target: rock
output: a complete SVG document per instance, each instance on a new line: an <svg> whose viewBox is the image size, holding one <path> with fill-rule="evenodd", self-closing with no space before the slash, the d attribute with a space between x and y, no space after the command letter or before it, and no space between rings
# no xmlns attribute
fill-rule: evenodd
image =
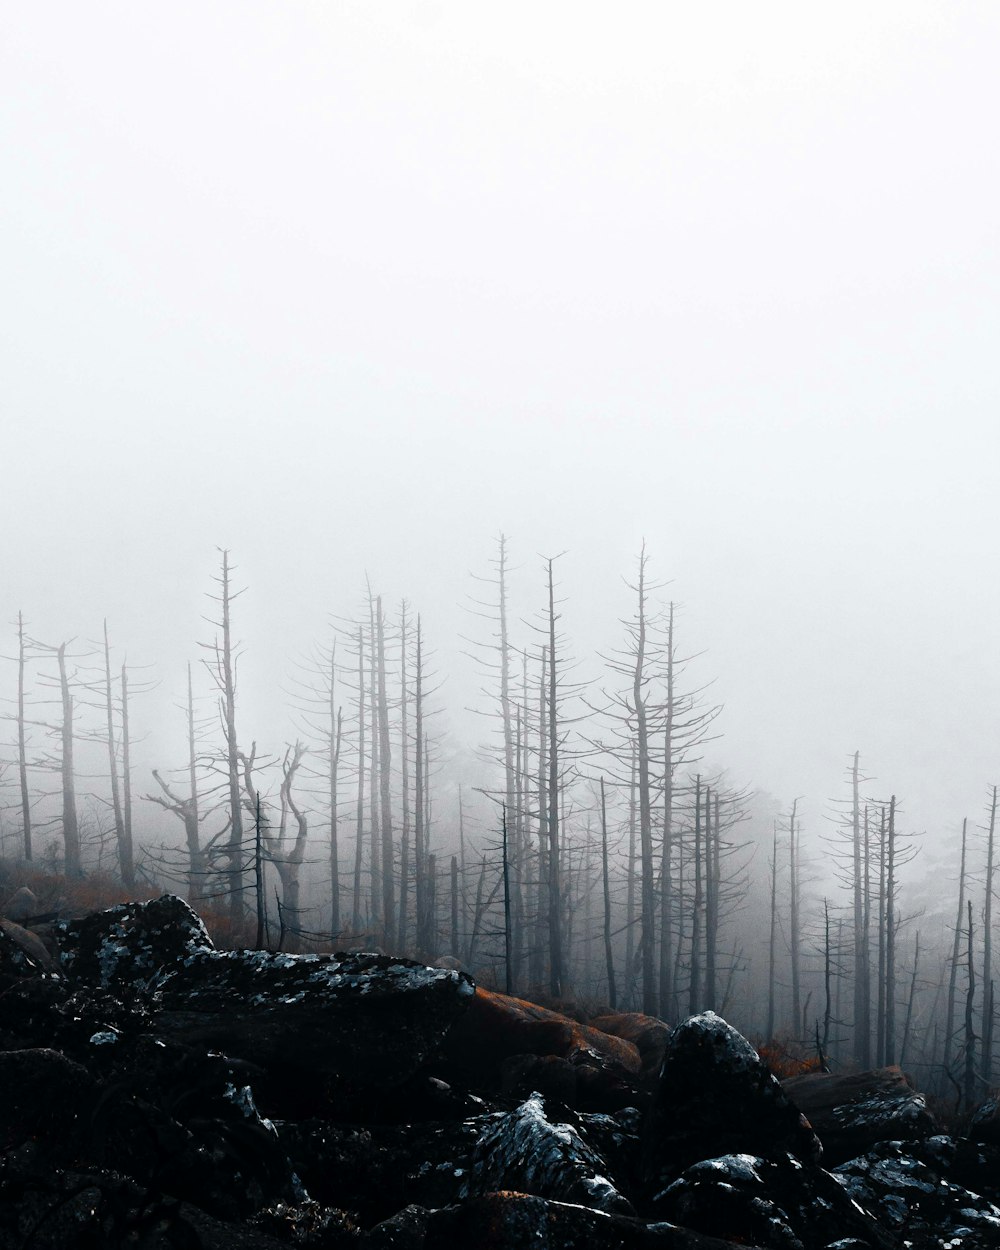
<svg viewBox="0 0 1000 1250"><path fill-rule="evenodd" d="M0 929L20 947L37 969L49 972L55 970L55 962L44 943L37 934L25 928L11 920L0 920Z"/></svg>
<svg viewBox="0 0 1000 1250"><path fill-rule="evenodd" d="M425 1250L542 1250L715 1250L736 1250L735 1245L663 1222L649 1224L637 1219L518 1193L499 1192L472 1199L464 1204L432 1212L427 1227ZM755 1250L752 1246L743 1245L739 1250Z"/></svg>
<svg viewBox="0 0 1000 1250"><path fill-rule="evenodd" d="M635 1012L608 1014L589 1020L590 1027L629 1042L636 1047L640 1057L642 1082L644 1087L652 1088L661 1067L671 1027L659 1019Z"/></svg>
<svg viewBox="0 0 1000 1250"><path fill-rule="evenodd" d="M981 1196L946 1181L936 1169L912 1156L907 1143L883 1142L865 1155L839 1166L834 1173L852 1200L878 1211L882 1221L896 1236L923 1250L950 1250L958 1245L964 1250L994 1250L1000 1242L1000 1208Z"/></svg>
<svg viewBox="0 0 1000 1250"><path fill-rule="evenodd" d="M36 976L50 968L52 962L43 945L26 930L11 921L0 921L0 979L18 978Z"/></svg>
<svg viewBox="0 0 1000 1250"><path fill-rule="evenodd" d="M97 1083L87 1070L55 1050L45 1048L0 1052L0 1149L7 1150L34 1140L44 1140L64 1163L73 1162L78 1157L97 1095Z"/></svg>
<svg viewBox="0 0 1000 1250"><path fill-rule="evenodd" d="M148 902L126 903L57 926L56 933L61 952L60 965L67 975L79 982L112 990L127 996L150 993L160 974L180 969L195 956L212 952L214 947L202 921L186 902L172 894Z"/></svg>
<svg viewBox="0 0 1000 1250"><path fill-rule="evenodd" d="M983 1196L1000 1206L1000 1148L966 1138L954 1138L943 1135L934 1135L922 1141L907 1143L906 1150L911 1156L926 1164L949 1183Z"/></svg>
<svg viewBox="0 0 1000 1250"><path fill-rule="evenodd" d="M440 1207L457 1201L469 1171L472 1152L490 1117L454 1123L351 1126L316 1120L297 1122L278 1121L276 1126L282 1147L310 1196L325 1205L350 1210L363 1226L382 1222L406 1206Z"/></svg>
<svg viewBox="0 0 1000 1250"><path fill-rule="evenodd" d="M854 1204L832 1175L817 1166L804 1164L790 1156L768 1159L747 1154L734 1154L695 1163L656 1198L657 1212L700 1232L738 1242L753 1242L778 1250L818 1250L849 1237L856 1250L889 1250L894 1242L869 1213Z"/></svg>
<svg viewBox="0 0 1000 1250"><path fill-rule="evenodd" d="M852 1075L813 1073L787 1078L781 1084L791 1100L809 1120L823 1144L825 1162L831 1167L867 1151L877 1142L889 1140L914 1140L934 1134L938 1126L920 1094L897 1065Z"/></svg>
<svg viewBox="0 0 1000 1250"><path fill-rule="evenodd" d="M472 1154L471 1168L462 1196L475 1196L502 1190L514 1190L615 1214L635 1214L632 1205L607 1178L608 1165L573 1127L547 1114L542 1098L537 1093L511 1113L498 1118L482 1134Z"/></svg>
<svg viewBox="0 0 1000 1250"><path fill-rule="evenodd" d="M584 1111L612 1111L637 1102L641 1062L637 1048L632 1043L597 1030L537 1004L477 987L471 1008L446 1038L443 1052L452 1070L464 1079L522 1098L536 1089Z"/></svg>
<svg viewBox="0 0 1000 1250"><path fill-rule="evenodd" d="M326 1100L349 1100L398 1087L417 1071L473 999L474 985L465 973L434 969L403 959L374 954L294 955L261 952L198 950L158 977L155 998L157 1030L163 1035L253 1062L266 1071L258 1092L274 1106L296 1104L315 1108Z"/></svg>
<svg viewBox="0 0 1000 1250"><path fill-rule="evenodd" d="M803 1117L746 1039L711 1011L692 1017L677 1026L670 1035L657 1087L644 1129L642 1169L649 1195L661 1194L674 1179L695 1162L729 1154L747 1154L782 1157L785 1152L806 1163L817 1163L823 1151L808 1121Z"/></svg>
<svg viewBox="0 0 1000 1250"><path fill-rule="evenodd" d="M38 915L40 909L37 897L29 887L21 886L10 897L4 907L0 909L0 914L11 921L20 922Z"/></svg>
<svg viewBox="0 0 1000 1250"><path fill-rule="evenodd" d="M380 1223L366 1233L363 1240L364 1250L422 1250L425 1243L427 1227L431 1212L425 1208L414 1205L408 1205L391 1218Z"/></svg>
<svg viewBox="0 0 1000 1250"><path fill-rule="evenodd" d="M996 1098L990 1098L975 1110L969 1122L968 1137L976 1142L1000 1148L1000 1101Z"/></svg>

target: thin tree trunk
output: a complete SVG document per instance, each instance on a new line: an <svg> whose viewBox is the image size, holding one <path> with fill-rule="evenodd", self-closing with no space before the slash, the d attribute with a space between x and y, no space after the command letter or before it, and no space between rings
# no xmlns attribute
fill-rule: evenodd
<svg viewBox="0 0 1000 1250"><path fill-rule="evenodd" d="M383 613L381 595L376 602L379 750L381 822L382 892L382 907L384 942L390 947L396 931L393 825L391 805L391 754Z"/></svg>
<svg viewBox="0 0 1000 1250"><path fill-rule="evenodd" d="M407 605L404 599L401 605L401 651L400 674L401 679L400 726L400 751L402 806L402 818L398 939L397 944L401 952L407 950L410 873L410 813L409 780L408 701L407 668Z"/></svg>
<svg viewBox="0 0 1000 1250"><path fill-rule="evenodd" d="M25 707L25 685L26 659L23 614L18 611L18 682L17 707L18 767L22 823L22 842L25 861L31 863L33 856L31 810L27 774Z"/></svg>
<svg viewBox="0 0 1000 1250"><path fill-rule="evenodd" d="M134 843L133 834L131 748L129 708L129 690L127 666L124 662L121 671L121 711L122 787L122 807L125 849L125 857L129 867L129 879L125 877L123 869L123 880L128 884L134 884Z"/></svg>
<svg viewBox="0 0 1000 1250"><path fill-rule="evenodd" d="M66 669L65 652L66 643L62 643L57 649L62 709L61 736L61 763L63 830L66 877L77 878L82 876L80 837L76 805L74 763L74 706Z"/></svg>
<svg viewBox="0 0 1000 1250"><path fill-rule="evenodd" d="M356 804L356 834L353 891L353 928L356 935L362 931L363 925L361 905L363 861L366 742L365 738L366 694L364 672L364 641L363 630L359 625L357 638L358 648L358 770Z"/></svg>
<svg viewBox="0 0 1000 1250"><path fill-rule="evenodd" d="M416 891L416 941L418 950L424 953L428 939L427 924L427 871L424 827L425 813L424 786L423 700L422 695L422 634L421 619L418 613L416 624L415 689L414 698L415 732L415 773L414 832L414 867Z"/></svg>
<svg viewBox="0 0 1000 1250"><path fill-rule="evenodd" d="M984 911L983 948L983 971L984 1005L982 1075L987 1087L991 1084L993 1039L993 1018L990 990L993 982L992 965L992 918L993 884L995 869L995 838L998 789L993 785L988 829Z"/></svg>
<svg viewBox="0 0 1000 1250"><path fill-rule="evenodd" d="M550 977L549 982L550 993L558 999L562 994L563 966L561 911L562 898L561 893L559 833L559 756L557 690L556 620L554 594L553 559L547 560L548 576L549 624L549 666L548 704L549 726L548 763L548 830L549 848L548 885Z"/></svg>
<svg viewBox="0 0 1000 1250"><path fill-rule="evenodd" d="M768 981L768 1008L765 1035L767 1040L773 1039L775 1026L776 950L777 922L777 822L773 825L772 848L770 914Z"/></svg>
<svg viewBox="0 0 1000 1250"><path fill-rule="evenodd" d="M896 923L895 912L895 823L896 799L894 794L890 799L888 834L886 915L886 988L885 1003L886 1017L885 1040L885 1063L891 1065L896 1062L896 1015L895 992L896 969L895 950Z"/></svg>
<svg viewBox="0 0 1000 1250"><path fill-rule="evenodd" d="M882 806L880 818L879 849L878 943L878 971L876 1037L876 1059L878 1066L884 1066L886 1061L885 1035L886 1009L886 927L885 923L886 903L886 811Z"/></svg>
<svg viewBox="0 0 1000 1250"><path fill-rule="evenodd" d="M906 1058L910 1036L914 1003L918 976L920 951L919 930L915 936L914 959L913 969L909 991L899 1062L901 1068L905 1065Z"/></svg>
<svg viewBox="0 0 1000 1250"><path fill-rule="evenodd" d="M672 972L673 953L672 949L673 895L671 875L673 825L674 723L674 605L671 601L668 611L665 715L664 738L663 817L663 828L661 848L661 887L659 977L659 1002L661 1014L667 1015L673 1005L674 987Z"/></svg>
<svg viewBox="0 0 1000 1250"><path fill-rule="evenodd" d="M718 822L719 812L718 795L706 788L705 837L705 979L704 1008L714 1010L716 1005L716 950L718 924L717 903L716 861L715 848L718 837Z"/></svg>
<svg viewBox="0 0 1000 1250"><path fill-rule="evenodd" d="M602 878L604 911L603 934L608 987L608 1000L612 1010L617 1010L617 996L612 942L611 903L609 873L607 817L604 778L600 780L602 844Z"/></svg>
<svg viewBox="0 0 1000 1250"><path fill-rule="evenodd" d="M972 903L970 899L967 904L968 928L967 963L968 982L965 1011L965 1055L964 1090L966 1111L970 1111L975 1104L976 1094L975 1069L974 995L975 989L973 915Z"/></svg>
<svg viewBox="0 0 1000 1250"><path fill-rule="evenodd" d="M505 992L509 995L513 993L512 980L512 945L511 912L510 870L507 816L507 810L505 804L502 808L502 829L504 912L505 968Z"/></svg>
<svg viewBox="0 0 1000 1250"><path fill-rule="evenodd" d="M694 1014L700 1010L701 990L701 916L703 903L702 849L701 796L701 778L699 774L696 778L694 861L695 882L691 926L690 970L689 995L689 1013Z"/></svg>
<svg viewBox="0 0 1000 1250"><path fill-rule="evenodd" d="M650 761L646 706L644 693L645 677L644 669L646 653L645 574L645 551L643 547L639 562L637 626L632 690L633 706L636 722L636 743L641 871L640 938L642 966L642 1011L651 1017L657 1014L655 971L656 940L655 935L655 885L654 881L650 787Z"/></svg>
<svg viewBox="0 0 1000 1250"><path fill-rule="evenodd" d="M200 817L197 778L197 751L192 672L191 663L187 664L187 716L189 799L183 814L188 853L189 875L189 898L193 905L201 898L205 885L203 859L200 844Z"/></svg>
<svg viewBox="0 0 1000 1250"><path fill-rule="evenodd" d="M864 924L859 783L859 752L855 751L851 770L852 788L852 815L854 939L854 1057L863 1070L870 1067L870 1023L868 1017L868 993L865 974L868 961L867 941L868 937Z"/></svg>
<svg viewBox="0 0 1000 1250"><path fill-rule="evenodd" d="M118 852L119 869L122 882L127 888L134 885L134 874L132 850L127 841L122 805L118 766L118 751L115 736L113 691L110 658L110 645L106 618L103 623L105 678L105 707L107 731L107 742L112 808Z"/></svg>
<svg viewBox="0 0 1000 1250"><path fill-rule="evenodd" d="M800 961L799 878L798 868L797 823L797 799L792 804L789 823L790 883L790 930L789 934L790 944L792 996L792 1014L797 1029L802 1018L800 997L801 991Z"/></svg>

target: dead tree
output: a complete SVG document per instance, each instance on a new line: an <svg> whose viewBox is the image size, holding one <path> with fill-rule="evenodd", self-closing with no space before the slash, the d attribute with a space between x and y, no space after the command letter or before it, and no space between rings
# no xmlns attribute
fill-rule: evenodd
<svg viewBox="0 0 1000 1250"><path fill-rule="evenodd" d="M234 643L232 631L232 604L244 591L233 591L231 579L233 570L229 561L229 550L222 550L221 573L213 579L219 588L219 593L208 596L219 605L220 618L210 621L221 631L210 644L198 644L210 654L203 662L219 693L219 713L224 742L221 764L227 787L229 816L225 879L230 923L236 928L242 921L244 913L243 899L245 858L243 813L241 789L241 763L236 724L237 665L241 650L238 643Z"/></svg>

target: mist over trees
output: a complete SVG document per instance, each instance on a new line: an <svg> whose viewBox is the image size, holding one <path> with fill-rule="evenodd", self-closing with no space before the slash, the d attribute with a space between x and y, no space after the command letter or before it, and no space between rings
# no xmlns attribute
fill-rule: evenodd
<svg viewBox="0 0 1000 1250"><path fill-rule="evenodd" d="M34 639L28 604L11 620L4 691L7 724L0 843L5 872L26 864L74 879L114 875L124 888L176 890L210 914L222 940L286 950L369 948L459 961L487 985L551 1000L581 999L669 1020L713 1007L746 1032L842 1067L905 1064L928 1086L973 1103L991 1083L996 1061L992 936L997 875L997 786L985 778L950 860L856 744L844 744L840 793L777 799L729 777L720 715L725 692L689 677L699 650L669 583L656 581L645 545L623 575L632 611L609 626L607 651L585 656L574 643L572 603L560 593L560 568L570 555L521 556L501 534L470 579L465 649L480 677L469 703L479 732L473 741L456 741L447 721L450 693L438 665L428 604L388 600L373 583L332 608L326 630L307 657L272 656L274 679L285 691L293 739L249 740L242 713L242 657L255 645L240 627L244 588L230 552L223 550L183 676L184 702L156 737L158 758L136 767L135 745L145 737L153 669L132 669L109 621L98 622L98 641ZM918 868L929 842L935 860L929 889Z"/></svg>

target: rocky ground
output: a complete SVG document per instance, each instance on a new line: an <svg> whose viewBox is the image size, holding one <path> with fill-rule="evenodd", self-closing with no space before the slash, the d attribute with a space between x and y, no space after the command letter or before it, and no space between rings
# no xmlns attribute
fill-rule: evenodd
<svg viewBox="0 0 1000 1250"><path fill-rule="evenodd" d="M621 1013L582 1023L530 1003L477 988L463 972L375 954L297 955L216 950L200 920L182 900L166 896L69 921L0 923L0 1250L207 1250L488 1248L702 1250L734 1245L790 1250L985 1250L1000 1247L1000 1110L988 1102L963 1137L940 1135L923 1099L896 1068L844 1077L814 1073L779 1083L743 1036L709 1011L673 1028L643 1016Z"/></svg>

